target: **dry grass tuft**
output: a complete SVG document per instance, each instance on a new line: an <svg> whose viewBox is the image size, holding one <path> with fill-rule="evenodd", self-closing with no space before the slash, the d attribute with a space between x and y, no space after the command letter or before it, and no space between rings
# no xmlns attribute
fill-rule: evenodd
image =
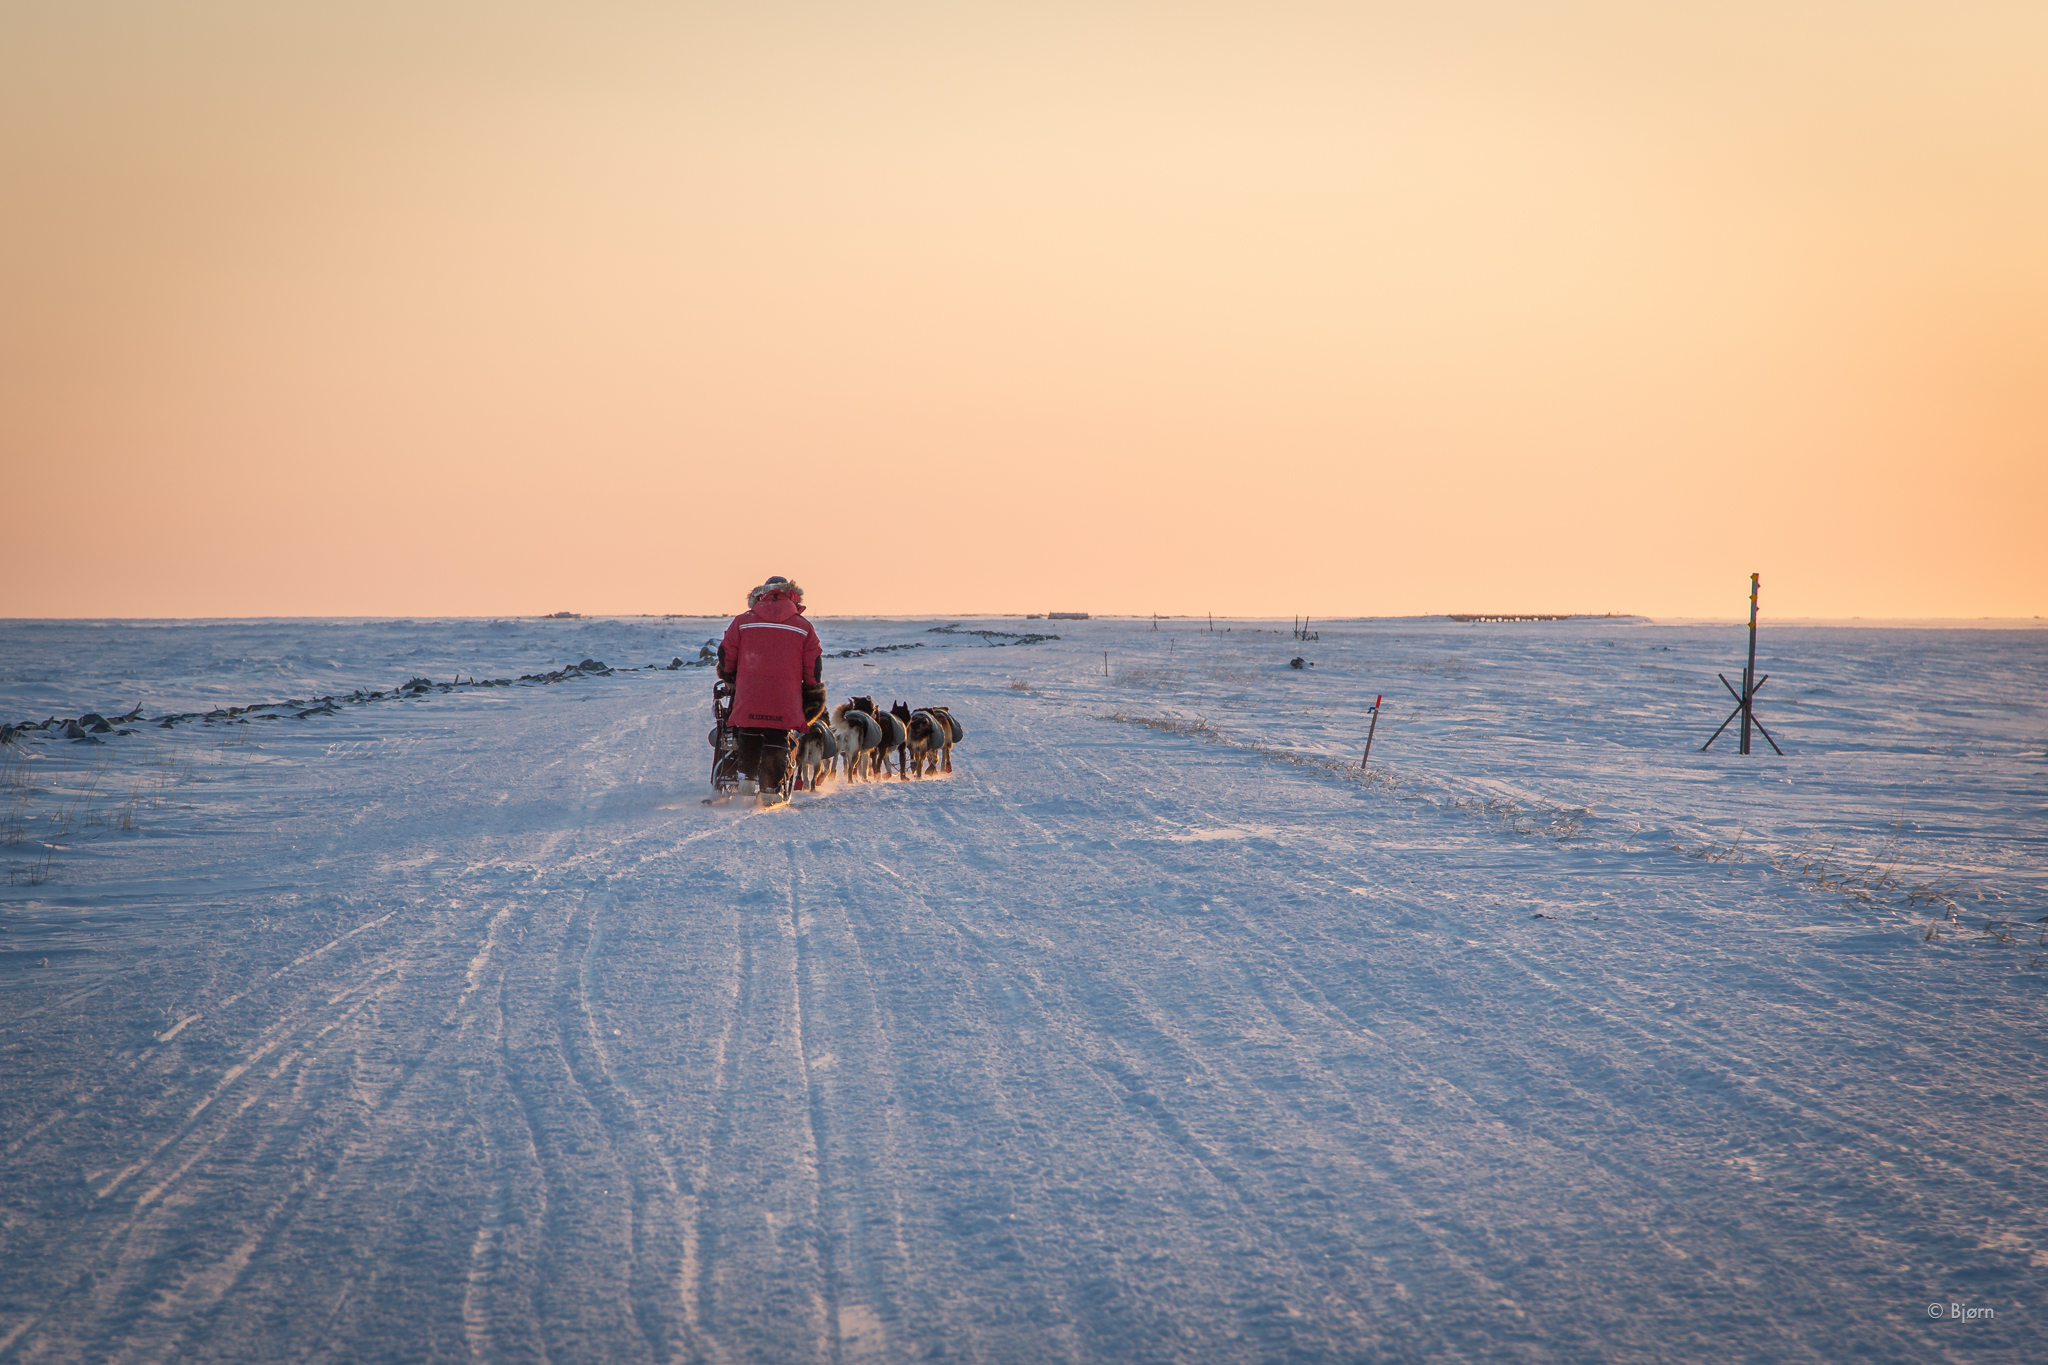
<svg viewBox="0 0 2048 1365"><path fill-rule="evenodd" d="M11 864L9 884L39 885L50 877L54 849L76 835L97 835L110 831L131 832L137 830L143 811L168 805L173 788L191 776L193 757L183 746L157 737L88 753L67 749L37 757L33 768L28 757L15 749L0 750L0 790L8 793L0 805L0 847L38 842L42 850L29 865Z"/></svg>
<svg viewBox="0 0 2048 1365"><path fill-rule="evenodd" d="M1744 851L1742 833L1726 846L1712 841L1695 846L1670 845L1679 855L1703 861L1733 864L1751 861L1753 855L1798 885L1840 896L1848 907L1935 906L1941 910L1920 929L1920 938L1931 943L1965 932L1959 897L1966 894L1979 901L2005 899L1996 889L1968 884L1962 878L1937 876L1910 882L1899 870L1906 853L1904 827L1895 823L1874 853L1844 853L1838 840L1810 838L1788 851ZM2019 943L2015 933L2023 928L2008 917L1992 916L1983 920L1977 941L2008 947ZM2042 932L2040 946L2048 947L2048 931Z"/></svg>
<svg viewBox="0 0 2048 1365"><path fill-rule="evenodd" d="M1223 738L1202 718L1184 719L1135 715L1120 709L1098 718L1184 735L1218 739Z"/></svg>
<svg viewBox="0 0 2048 1365"><path fill-rule="evenodd" d="M1349 782L1366 784L1392 791L1404 785L1405 779L1394 770L1378 766L1362 770L1356 763L1235 738L1217 730L1201 717L1189 719L1138 715L1120 709L1097 716L1100 719L1181 734L1260 755L1271 760L1325 772Z"/></svg>
<svg viewBox="0 0 2048 1365"><path fill-rule="evenodd" d="M1111 681L1117 687L1151 690L1177 690L1184 685L1188 670L1177 668L1165 668L1146 666L1118 666Z"/></svg>
<svg viewBox="0 0 2048 1365"><path fill-rule="evenodd" d="M29 812L30 791L24 789L19 791L9 801L4 815L0 815L0 844L12 845L25 841Z"/></svg>
<svg viewBox="0 0 2048 1365"><path fill-rule="evenodd" d="M41 885L50 879L54 851L47 845L42 845L40 853L25 865L19 864L9 865L8 882L11 886L22 881L31 886Z"/></svg>
<svg viewBox="0 0 2048 1365"><path fill-rule="evenodd" d="M1809 842L1791 853L1772 857L1768 860L1776 870L1813 887L1843 895L1849 901L1872 905L1904 884L1896 871L1901 855L1903 829L1895 823L1882 846L1872 857L1836 861L1838 845L1834 840L1824 844ZM1922 898L1923 892L1917 891L1907 897L1909 907Z"/></svg>
<svg viewBox="0 0 2048 1365"><path fill-rule="evenodd" d="M1559 842L1566 842L1583 837L1585 822L1594 815L1593 808L1586 806L1526 806L1508 798L1454 796L1447 804L1452 808L1472 811L1489 818L1505 831L1525 837L1544 837Z"/></svg>

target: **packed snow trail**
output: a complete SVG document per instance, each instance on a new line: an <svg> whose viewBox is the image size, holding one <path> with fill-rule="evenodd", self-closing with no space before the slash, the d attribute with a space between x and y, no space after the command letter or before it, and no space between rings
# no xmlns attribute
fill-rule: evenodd
<svg viewBox="0 0 2048 1365"><path fill-rule="evenodd" d="M956 706L970 729L951 780L831 787L770 813L702 808L709 702L701 676L618 676L563 689L452 695L266 729L247 744L178 735L197 766L135 835L76 841L46 884L7 889L0 1360L1243 1361L2037 1360L2045 1307L2041 977L2023 947L1915 932L1927 909L1854 901L1752 862L1703 857L1531 812L1527 778L1499 771L1362 781L1300 745L1299 680L1101 679L1097 639L1014 650L972 648L883 659L851 689ZM84 765L92 751L47 747L36 763ZM2025 863L1984 872L2031 896ZM1516 812L1465 800L1515 786Z"/></svg>

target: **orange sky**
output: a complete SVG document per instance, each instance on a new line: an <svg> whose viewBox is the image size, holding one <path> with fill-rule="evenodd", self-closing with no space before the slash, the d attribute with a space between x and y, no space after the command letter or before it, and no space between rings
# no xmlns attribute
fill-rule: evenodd
<svg viewBox="0 0 2048 1365"><path fill-rule="evenodd" d="M0 462L11 499L0 547L0 617L719 611L768 572L799 578L818 612L1034 611L1288 613L1581 610L1736 616L1753 568L1779 616L2035 616L2048 597L2048 5L2024 3L1129 4L217 3L0 3Z"/></svg>

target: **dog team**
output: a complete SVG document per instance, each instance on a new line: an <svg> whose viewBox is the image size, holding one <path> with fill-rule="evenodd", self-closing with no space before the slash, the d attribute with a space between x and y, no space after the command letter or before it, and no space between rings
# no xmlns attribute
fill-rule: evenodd
<svg viewBox="0 0 2048 1365"><path fill-rule="evenodd" d="M951 750L964 739L964 729L946 706L912 709L899 700L887 711L880 710L872 697L854 697L831 708L829 718L821 718L808 727L797 743L795 788L816 790L819 780L842 771L847 782L888 778L891 756L895 756L898 780L952 772Z"/></svg>
<svg viewBox="0 0 2048 1365"><path fill-rule="evenodd" d="M893 750L899 779L951 772L951 748L964 738L964 729L945 706L914 710L899 701L884 713L871 697L855 697L827 711L822 644L804 613L802 588L778 574L748 592L748 610L733 619L719 645L716 666L713 787L718 791L753 790L767 806L781 802L784 790L816 789L818 780L842 767L848 781L886 777Z"/></svg>

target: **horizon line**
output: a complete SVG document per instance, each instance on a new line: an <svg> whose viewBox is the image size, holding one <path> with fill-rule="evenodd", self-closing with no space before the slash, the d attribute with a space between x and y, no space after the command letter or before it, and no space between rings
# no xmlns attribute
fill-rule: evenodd
<svg viewBox="0 0 2048 1365"><path fill-rule="evenodd" d="M1243 614L1102 612L1057 622L1070 627L1088 620L1183 622L1229 622L1304 621L1311 623L1441 621L1454 624L1543 626L1569 622L1608 621L1666 625L1747 625L1747 616L1698 616L1628 612L1435 612L1388 614ZM0 617L0 625L79 623L186 623L292 621L489 621L718 620L738 615L741 611L721 610L708 612L477 613L349 613L307 614ZM2018 628L2048 627L2048 616L1774 616L1760 615L1758 625L1873 626L2007 625ZM950 611L896 611L892 612L806 612L812 620L1004 620L1052 622L1045 613Z"/></svg>

